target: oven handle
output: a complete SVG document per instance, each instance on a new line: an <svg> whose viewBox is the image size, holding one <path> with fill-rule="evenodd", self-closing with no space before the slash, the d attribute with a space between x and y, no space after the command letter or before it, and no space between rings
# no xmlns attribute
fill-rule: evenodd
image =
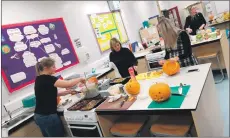
<svg viewBox="0 0 230 138"><path fill-rule="evenodd" d="M92 130L96 129L96 126L92 127L80 127L72 126L68 126L71 130L71 128L74 129L83 129Z"/></svg>

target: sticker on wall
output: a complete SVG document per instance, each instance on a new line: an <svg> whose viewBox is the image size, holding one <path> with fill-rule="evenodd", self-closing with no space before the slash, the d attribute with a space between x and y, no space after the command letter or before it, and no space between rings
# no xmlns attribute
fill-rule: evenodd
<svg viewBox="0 0 230 138"><path fill-rule="evenodd" d="M62 64L65 66L67 66L71 64L71 61L68 61Z"/></svg>
<svg viewBox="0 0 230 138"><path fill-rule="evenodd" d="M26 50L27 49L27 45L25 44L23 43L25 42L16 42L14 48L14 49L16 52L20 52Z"/></svg>
<svg viewBox="0 0 230 138"><path fill-rule="evenodd" d="M18 54L17 52L16 54L15 54L9 58L13 59L20 59L19 55Z"/></svg>
<svg viewBox="0 0 230 138"><path fill-rule="evenodd" d="M29 40L33 39L38 38L38 34L32 34L30 35L26 35L26 38Z"/></svg>
<svg viewBox="0 0 230 138"><path fill-rule="evenodd" d="M9 46L7 45L3 45L2 48L2 53L5 54L11 53L10 52L11 50Z"/></svg>
<svg viewBox="0 0 230 138"><path fill-rule="evenodd" d="M10 76L10 77L13 82L13 83L17 83L25 79L26 79L26 74L23 72L18 72L18 73L11 75Z"/></svg>
<svg viewBox="0 0 230 138"><path fill-rule="evenodd" d="M45 35L47 35L49 32L49 28L44 25L39 25L39 26L38 30L40 34Z"/></svg>
<svg viewBox="0 0 230 138"><path fill-rule="evenodd" d="M54 34L54 39L57 40L58 39L56 34Z"/></svg>
<svg viewBox="0 0 230 138"><path fill-rule="evenodd" d="M54 52L55 50L55 48L53 44L48 44L50 45L46 45L44 46L46 53L49 53L47 54Z"/></svg>
<svg viewBox="0 0 230 138"><path fill-rule="evenodd" d="M23 61L24 63L27 68L30 67L35 66L37 62L37 60L33 52L32 54L30 51L25 51L22 56L23 57Z"/></svg>
<svg viewBox="0 0 230 138"><path fill-rule="evenodd" d="M62 50L61 53L63 55L69 54L71 52L66 48Z"/></svg>
<svg viewBox="0 0 230 138"><path fill-rule="evenodd" d="M44 44L44 43L48 43L52 41L51 40L48 36L47 38L44 38L40 39L40 42Z"/></svg>
<svg viewBox="0 0 230 138"><path fill-rule="evenodd" d="M61 48L61 44L59 44L55 42L54 45L58 47L59 48Z"/></svg>
<svg viewBox="0 0 230 138"><path fill-rule="evenodd" d="M50 23L49 26L49 27L51 30L55 30L55 24Z"/></svg>
<svg viewBox="0 0 230 138"><path fill-rule="evenodd" d="M41 45L41 42L39 41L33 41L31 42L30 43L30 47L37 48Z"/></svg>
<svg viewBox="0 0 230 138"><path fill-rule="evenodd" d="M23 29L23 31L25 35L29 35L37 33L37 30L32 26L25 26Z"/></svg>

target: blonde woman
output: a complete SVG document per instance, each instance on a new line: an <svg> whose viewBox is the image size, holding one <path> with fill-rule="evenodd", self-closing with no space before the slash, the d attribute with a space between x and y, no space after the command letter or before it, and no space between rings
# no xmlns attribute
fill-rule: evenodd
<svg viewBox="0 0 230 138"><path fill-rule="evenodd" d="M116 66L120 74L123 78L130 76L128 70L129 67L134 67L135 71L137 68L138 61L130 50L126 48L122 48L119 40L115 38L112 38L110 41L110 45L112 52L110 54L109 59L110 57L110 62L113 62ZM135 73L136 74L137 74L136 70Z"/></svg>
<svg viewBox="0 0 230 138"><path fill-rule="evenodd" d="M190 11L190 15L186 18L186 20L184 28L187 32L188 30L188 33L192 35L196 35L196 31L199 30L205 29L204 28L206 24L206 22L205 18L204 18L202 13L198 12L197 13L197 8L194 6L193 6L188 10Z"/></svg>
<svg viewBox="0 0 230 138"><path fill-rule="evenodd" d="M192 51L190 40L188 34L184 31L172 25L169 20L164 17L160 17L159 20L157 27L160 34L163 37L164 41L166 50L166 54L165 59L169 59L171 60L178 61L179 62L181 67L196 65L198 64L197 59L193 56ZM162 60L158 62L160 63L158 64L163 65L165 61L165 60Z"/></svg>

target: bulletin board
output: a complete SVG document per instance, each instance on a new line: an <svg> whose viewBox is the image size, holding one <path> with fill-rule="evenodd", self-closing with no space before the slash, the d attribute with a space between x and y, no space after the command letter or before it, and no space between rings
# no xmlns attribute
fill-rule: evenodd
<svg viewBox="0 0 230 138"><path fill-rule="evenodd" d="M101 13L97 14L93 14L89 15L90 22L93 29L101 52L102 52L106 51L110 49L110 44L109 46L110 39L114 37L120 40L121 43L124 43L128 41L128 37L123 23L121 15L119 11L115 11L113 12Z"/></svg>
<svg viewBox="0 0 230 138"><path fill-rule="evenodd" d="M61 71L76 64L80 62L79 61L75 51L63 19L64 18L54 18L56 19L51 19L29 22L15 24L5 25L2 26L2 37L1 41L2 43L1 47L2 57L2 62L1 71L3 79L10 93L20 89L30 84L34 83L35 78L36 74L35 66L37 62L41 61L42 58L46 57L50 57L54 59L56 64L57 72Z"/></svg>

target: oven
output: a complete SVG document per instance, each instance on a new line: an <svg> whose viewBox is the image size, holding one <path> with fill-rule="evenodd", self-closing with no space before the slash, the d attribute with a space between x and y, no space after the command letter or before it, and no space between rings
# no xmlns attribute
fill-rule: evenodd
<svg viewBox="0 0 230 138"><path fill-rule="evenodd" d="M74 137L103 137L101 130L101 129L98 123L89 122L91 123L83 122L85 123L79 122L74 122L76 123L71 122L73 123L68 124L69 130L70 128L71 136Z"/></svg>

